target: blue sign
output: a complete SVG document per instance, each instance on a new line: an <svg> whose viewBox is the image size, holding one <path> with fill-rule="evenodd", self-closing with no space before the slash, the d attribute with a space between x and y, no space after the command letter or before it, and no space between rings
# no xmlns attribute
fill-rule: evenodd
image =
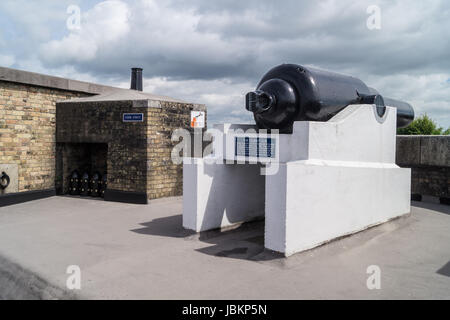
<svg viewBox="0 0 450 320"><path fill-rule="evenodd" d="M123 122L142 122L144 121L144 117L143 113L126 113L124 114L123 115Z"/></svg>

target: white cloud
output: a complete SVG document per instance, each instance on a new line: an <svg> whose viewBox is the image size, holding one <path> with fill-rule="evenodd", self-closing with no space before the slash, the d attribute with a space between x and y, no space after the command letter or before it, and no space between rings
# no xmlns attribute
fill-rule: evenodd
<svg viewBox="0 0 450 320"><path fill-rule="evenodd" d="M414 107L416 115L421 115L426 113L431 116L436 121L440 124L450 128L450 84L447 80L449 74L441 73L436 74L422 75L418 76L403 74L396 74L379 78L371 77L366 81L370 83L386 96L393 98L406 100L411 103Z"/></svg>
<svg viewBox="0 0 450 320"><path fill-rule="evenodd" d="M206 104L208 107L208 113L209 123L229 122L238 123L252 123L252 116L244 107L245 102L244 97L247 92L254 89L254 84L247 82L235 82L230 79L202 80L170 80L166 78L158 77L145 79L144 84L144 91L160 95L169 96L184 100L188 102ZM129 82L120 82L118 86L124 88L129 88Z"/></svg>
<svg viewBox="0 0 450 320"><path fill-rule="evenodd" d="M6 55L0 54L0 66L11 67L15 62L15 57L12 55Z"/></svg>
<svg viewBox="0 0 450 320"><path fill-rule="evenodd" d="M90 61L96 58L98 50L114 50L114 46L120 46L120 43L129 31L129 9L127 4L121 1L105 1L98 4L92 9L82 15L80 30L75 29L71 33L60 40L53 40L42 45L40 52L42 60L51 64L64 64Z"/></svg>
<svg viewBox="0 0 450 320"><path fill-rule="evenodd" d="M447 40L450 27L450 2L442 0L415 2L379 0L346 1L342 0L307 1L287 0L280 2L257 0L231 0L227 1L193 0L188 2L181 0L145 0L99 1L92 5L93 0L75 0L83 6L82 30L69 32L65 25L67 0L58 8L53 1L45 0L41 6L22 0L15 6L15 1L5 0L0 5L26 31L21 42L6 41L17 46L13 51L17 65L40 71L75 78L79 77L107 84L120 84L128 88L129 67L143 66L147 91L207 104L212 118L225 121L249 121L250 116L244 107L244 94L255 87L261 76L271 67L286 62L305 64L354 75L379 90L382 94L411 102L418 114L426 112L444 126L450 126L449 111L450 101L449 82L445 80L450 78L450 44ZM367 7L373 4L381 6L381 30L371 31L366 28ZM27 48L28 56L22 53L28 31L32 40ZM42 37L35 36L33 25ZM56 36L49 31L60 29Z"/></svg>

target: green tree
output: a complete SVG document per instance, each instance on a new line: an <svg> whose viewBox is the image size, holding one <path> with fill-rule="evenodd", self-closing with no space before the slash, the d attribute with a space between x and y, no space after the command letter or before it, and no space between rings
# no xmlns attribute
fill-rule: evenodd
<svg viewBox="0 0 450 320"><path fill-rule="evenodd" d="M450 135L450 127L446 131L441 127L439 127L426 113L420 117L414 120L408 127L404 128L400 128L397 130L397 134L402 135Z"/></svg>

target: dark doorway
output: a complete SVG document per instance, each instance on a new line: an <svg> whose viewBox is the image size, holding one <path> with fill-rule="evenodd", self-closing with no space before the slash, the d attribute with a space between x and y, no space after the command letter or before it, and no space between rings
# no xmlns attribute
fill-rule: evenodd
<svg viewBox="0 0 450 320"><path fill-rule="evenodd" d="M108 145L105 143L59 143L57 146L56 173L56 190L57 194L68 194L69 179L74 170L78 170L81 175L86 172L91 175L97 171L102 175L107 174L107 165Z"/></svg>

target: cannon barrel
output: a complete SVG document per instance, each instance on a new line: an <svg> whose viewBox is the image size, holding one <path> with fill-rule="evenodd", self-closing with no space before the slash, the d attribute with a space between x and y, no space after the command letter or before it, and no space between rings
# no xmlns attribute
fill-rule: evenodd
<svg viewBox="0 0 450 320"><path fill-rule="evenodd" d="M283 64L272 69L263 76L255 91L249 92L246 96L246 109L253 112L257 126L261 129L279 129L281 133L291 133L294 121L327 121L350 104L376 104L379 115L384 115L385 106L397 107L397 127L404 127L410 124L414 118L414 111L411 105L405 102L383 97L374 89L369 87L359 79L354 77L317 69L293 64Z"/></svg>

